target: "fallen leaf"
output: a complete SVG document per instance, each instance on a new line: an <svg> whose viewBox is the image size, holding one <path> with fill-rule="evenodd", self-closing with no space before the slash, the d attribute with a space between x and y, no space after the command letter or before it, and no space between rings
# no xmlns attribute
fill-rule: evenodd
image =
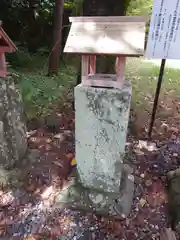
<svg viewBox="0 0 180 240"><path fill-rule="evenodd" d="M68 153L67 155L66 153L66 157L70 159L71 157L72 159L73 155L72 153Z"/></svg>
<svg viewBox="0 0 180 240"><path fill-rule="evenodd" d="M157 207L163 205L165 202L166 204L167 198L164 192L162 190L161 192L154 194L150 193L152 194L149 194L147 200L150 205L150 206L154 207Z"/></svg>
<svg viewBox="0 0 180 240"><path fill-rule="evenodd" d="M144 207L146 203L146 200L142 198L141 198L139 202L142 208L143 207Z"/></svg>
<svg viewBox="0 0 180 240"><path fill-rule="evenodd" d="M71 164L71 166L73 166L77 165L77 163L75 159L72 159Z"/></svg>
<svg viewBox="0 0 180 240"><path fill-rule="evenodd" d="M25 238L23 239L25 240L37 240L33 237L27 237Z"/></svg>
<svg viewBox="0 0 180 240"><path fill-rule="evenodd" d="M48 199L49 197L53 192L53 187L51 186L46 189L45 190L41 195L42 199Z"/></svg>
<svg viewBox="0 0 180 240"><path fill-rule="evenodd" d="M139 175L141 176L139 177L144 178L145 176L145 174L143 173Z"/></svg>
<svg viewBox="0 0 180 240"><path fill-rule="evenodd" d="M171 129L170 130L176 133L180 132L179 131L179 129L175 127L171 127Z"/></svg>
<svg viewBox="0 0 180 240"><path fill-rule="evenodd" d="M149 179L145 181L145 186L148 187L152 185L152 181Z"/></svg>
<svg viewBox="0 0 180 240"><path fill-rule="evenodd" d="M54 161L53 163L58 166L61 167L63 167L62 163L59 161Z"/></svg>
<svg viewBox="0 0 180 240"><path fill-rule="evenodd" d="M173 156L176 157L179 155L177 153L173 153Z"/></svg>

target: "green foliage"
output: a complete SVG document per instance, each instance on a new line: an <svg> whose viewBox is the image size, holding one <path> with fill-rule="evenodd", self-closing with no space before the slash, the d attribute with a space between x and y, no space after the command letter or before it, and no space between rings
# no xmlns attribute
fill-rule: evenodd
<svg viewBox="0 0 180 240"><path fill-rule="evenodd" d="M60 73L56 76L50 77L46 76L46 71L47 55L46 58L40 55L31 55L33 56L26 55L26 59L24 54L19 55L19 61L24 61L21 59L21 55L25 61L23 67L20 68L16 67L16 71L12 70L12 73L18 84L19 84L22 91L22 95L24 104L24 109L27 117L30 121L30 119L42 117L46 115L54 109L63 104L64 100L63 99L70 87L72 90L72 84L73 86L76 79L75 74L76 76L75 70L71 67L66 67L62 65L60 67Z"/></svg>
<svg viewBox="0 0 180 240"><path fill-rule="evenodd" d="M150 16L152 9L153 4L153 0L131 0L131 2L130 3L127 12L128 10L128 15L133 15L146 16Z"/></svg>
<svg viewBox="0 0 180 240"><path fill-rule="evenodd" d="M47 0L14 0L10 1L2 0L0 2L0 18L3 22L4 27L6 31L13 41L18 41L23 46L27 48L29 52L33 53L37 51L40 47L50 47L51 45L53 12L55 0L51 1ZM79 12L79 4L77 4L73 1L66 1L64 7L64 14L63 25L68 25L69 23L68 18L71 14L72 10L75 12ZM63 31L63 37L66 37L66 33Z"/></svg>
<svg viewBox="0 0 180 240"><path fill-rule="evenodd" d="M83 0L76 0L72 1L72 14L73 16L77 16L82 15L83 7Z"/></svg>
<svg viewBox="0 0 180 240"><path fill-rule="evenodd" d="M47 61L46 58L48 58L48 49L44 48L39 49L36 54L30 54L27 49L23 47L19 47L17 43L16 46L18 47L18 51L14 53L7 54L7 60L10 65L12 69L19 71L27 71L29 72L43 68Z"/></svg>

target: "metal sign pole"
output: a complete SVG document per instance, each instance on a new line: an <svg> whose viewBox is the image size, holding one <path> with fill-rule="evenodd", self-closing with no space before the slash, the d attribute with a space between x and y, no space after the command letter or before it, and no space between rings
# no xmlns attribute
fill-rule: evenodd
<svg viewBox="0 0 180 240"><path fill-rule="evenodd" d="M148 137L150 140L151 138L151 136L154 123L155 119L156 112L157 108L158 101L161 88L164 72L165 67L166 59L162 59L160 69L158 80L157 87L156 86L156 91L154 100L153 109L151 117L151 121L149 126Z"/></svg>

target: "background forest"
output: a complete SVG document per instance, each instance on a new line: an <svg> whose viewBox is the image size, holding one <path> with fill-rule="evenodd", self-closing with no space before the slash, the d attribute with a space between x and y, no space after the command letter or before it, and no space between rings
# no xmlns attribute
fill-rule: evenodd
<svg viewBox="0 0 180 240"><path fill-rule="evenodd" d="M83 0L66 1L58 0L54 1L44 0L0 0L0 19L5 30L18 48L17 52L7 56L8 62L11 68L12 73L17 82L21 86L25 108L26 115L28 120L35 119L45 115L63 103L62 99L66 96L76 83L76 79L75 75L78 73L79 59L71 56L63 56L63 50L69 30L69 16L90 15L139 15L150 16L152 8L152 0L113 0L115 1L108 0L105 2L102 0L91 1L93 0Z"/></svg>

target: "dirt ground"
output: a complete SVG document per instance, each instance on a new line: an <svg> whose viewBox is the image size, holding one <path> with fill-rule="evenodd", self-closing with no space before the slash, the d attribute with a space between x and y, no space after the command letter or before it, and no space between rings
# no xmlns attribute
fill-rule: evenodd
<svg viewBox="0 0 180 240"><path fill-rule="evenodd" d="M22 169L22 174L21 183L18 188L4 189L0 190L0 229L1 239L45 239L49 240L80 239L91 240L105 239L112 240L116 239L141 240L159 239L159 235L163 227L169 226L166 207L167 199L165 191L166 181L166 171L176 167L179 159L179 154L175 152L166 161L162 158L159 159L160 149L171 140L174 141L178 140L180 131L178 115L179 116L180 107L178 99L172 99L164 97L160 102L157 114L157 118L153 133L153 140L149 143L146 141L148 124L150 119L150 114L144 111L138 112L132 109L127 140L127 157L126 161L133 167L135 179L135 191L132 211L129 217L123 221L117 221L103 217L97 216L91 213L77 212L67 209L59 210L53 208L54 200L58 192L65 187L69 180L69 175L72 170L71 161L75 157L74 136L74 111L69 107L62 109L59 113L59 129L58 133L53 133L49 131L43 126L36 130L29 133L29 147L33 149L39 149L41 155L37 162L31 163Z"/></svg>

